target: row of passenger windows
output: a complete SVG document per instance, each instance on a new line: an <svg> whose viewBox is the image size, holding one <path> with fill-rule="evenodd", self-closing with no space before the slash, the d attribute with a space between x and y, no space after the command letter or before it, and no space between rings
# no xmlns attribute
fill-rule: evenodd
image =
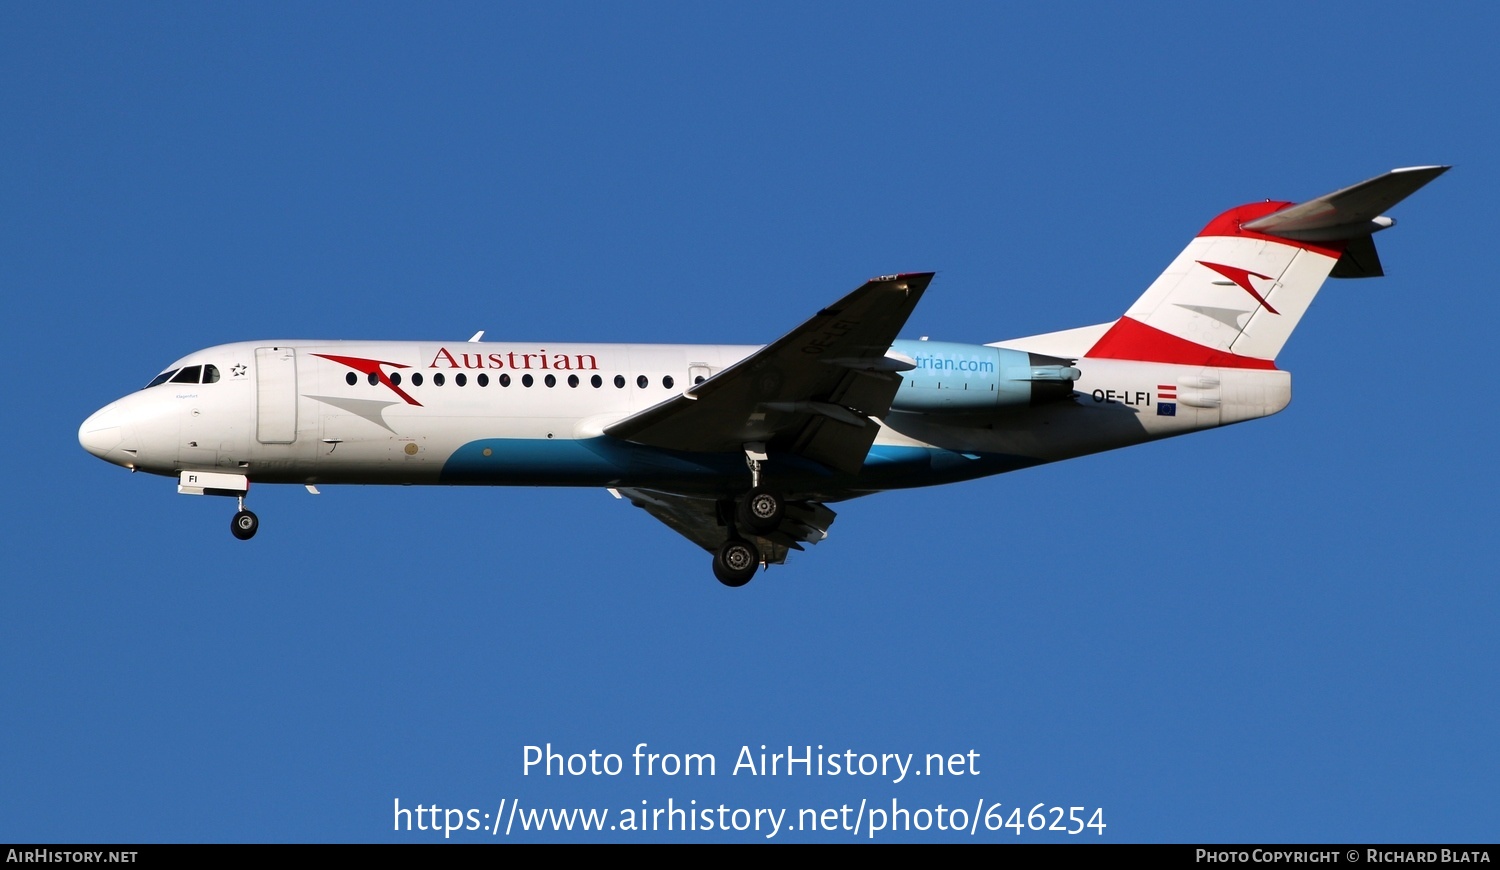
<svg viewBox="0 0 1500 870"><path fill-rule="evenodd" d="M220 373L216 366L210 364L190 366L163 372L147 383L146 388L150 388L164 383L193 384L205 384L217 382L220 378Z"/></svg>
<svg viewBox="0 0 1500 870"><path fill-rule="evenodd" d="M164 371L150 381L145 388L155 387L164 383L187 384L208 384L220 381L220 373L216 366L209 363ZM513 379L509 373L502 373L493 380L503 387L510 387ZM473 379L479 387L490 385L491 377L486 373L480 373ZM453 382L460 387L466 386L469 379L464 372L453 375ZM565 381L570 388L578 388L582 382L577 374L570 374ZM424 374L416 372L411 374L409 383L414 386L423 386ZM546 374L541 381L549 388L557 386L558 380L554 374ZM431 375L432 385L443 386L446 382L446 376L440 372ZM534 376L528 373L519 378L521 385L529 388L535 384ZM628 383L625 376L617 374L613 378L614 387L624 389ZM644 389L649 388L650 380L646 375L639 375L636 379L637 388ZM588 381L595 388L602 388L605 382L599 374L593 374ZM675 382L670 374L661 378L661 387L672 389ZM401 372L393 372L389 376L392 383L399 386L403 381ZM351 386L357 384L359 379L356 373L348 372L345 380ZM372 373L367 376L369 385L379 385L379 375ZM695 383L703 383L704 377L695 378Z"/></svg>
<svg viewBox="0 0 1500 870"><path fill-rule="evenodd" d="M510 387L513 381L510 373L501 373L494 380L500 387ZM478 387L487 387L492 378L486 373L481 373L473 378ZM420 371L410 374L409 384L413 386L423 386L424 376ZM570 389L579 387L582 382L577 374L569 374L565 380ZM434 386L443 386L446 382L445 373L438 372L431 375L431 381ZM522 386L529 388L536 383L533 374L520 375L519 381ZM541 379L545 386L551 388L559 384L558 378L552 374L547 374ZM453 382L460 387L466 386L469 380L465 373L453 374ZM589 382L595 389L604 387L604 380L599 374L590 376ZM642 390L650 386L650 380L646 375L639 375L636 379L636 386ZM628 383L625 376L617 374L613 378L614 387L624 389ZM666 375L661 378L661 387L668 389L673 388L675 382L672 376ZM402 385L403 379L401 372L394 372L389 375L391 383L397 386ZM378 373L369 373L366 378L368 383L373 386L381 383ZM348 372L345 381L352 386L357 384L359 379L356 373ZM702 383L704 378L699 376L694 383Z"/></svg>

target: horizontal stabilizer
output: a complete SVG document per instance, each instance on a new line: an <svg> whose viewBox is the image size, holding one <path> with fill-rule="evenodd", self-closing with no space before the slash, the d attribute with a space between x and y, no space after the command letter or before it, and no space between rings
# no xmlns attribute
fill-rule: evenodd
<svg viewBox="0 0 1500 870"><path fill-rule="evenodd" d="M1282 209L1264 217L1245 223L1243 229L1300 241L1331 241L1364 237L1393 225L1394 221L1381 214L1452 167L1446 166L1422 166L1396 169L1360 183L1314 199Z"/></svg>

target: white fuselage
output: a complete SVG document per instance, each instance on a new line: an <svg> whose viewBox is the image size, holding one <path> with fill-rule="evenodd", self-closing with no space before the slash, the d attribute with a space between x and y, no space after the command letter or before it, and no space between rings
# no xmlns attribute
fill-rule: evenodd
<svg viewBox="0 0 1500 870"><path fill-rule="evenodd" d="M707 493L744 489L741 454L684 454L631 444L603 434L606 426L679 394L757 350L750 346L435 342L294 341L221 344L173 362L167 372L200 372L195 383L169 381L132 393L98 411L80 427L80 441L95 455L131 469L175 476L184 471L228 472L256 482L316 484L507 484L665 487ZM1081 358L1071 399L1032 406L916 413L903 411L899 395L858 475L794 466L780 471L790 494L832 500L879 490L950 482L1034 465L1273 414L1290 400L1290 376L1278 370L1219 368Z"/></svg>

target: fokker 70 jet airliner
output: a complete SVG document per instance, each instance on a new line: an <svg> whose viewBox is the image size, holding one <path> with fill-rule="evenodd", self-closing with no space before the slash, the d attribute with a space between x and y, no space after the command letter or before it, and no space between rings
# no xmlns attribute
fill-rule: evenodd
<svg viewBox="0 0 1500 870"><path fill-rule="evenodd" d="M251 341L199 350L171 364L145 386L96 412L81 425L78 439L91 454L126 468L177 477L179 493L236 496L232 533L248 540L259 522L243 505L251 483L338 484L548 485L608 488L713 554L713 573L728 586L742 586L760 569L825 538L835 515L828 504L880 491L966 480L1271 415L1290 402L1290 376L1273 361L1326 278L1382 275L1371 235L1395 223L1383 213L1449 167L1402 168L1301 204L1267 201L1235 207L1212 220L1121 318L1112 322L983 345L896 339L933 276L927 272L874 277L767 346L599 344L460 341Z"/></svg>

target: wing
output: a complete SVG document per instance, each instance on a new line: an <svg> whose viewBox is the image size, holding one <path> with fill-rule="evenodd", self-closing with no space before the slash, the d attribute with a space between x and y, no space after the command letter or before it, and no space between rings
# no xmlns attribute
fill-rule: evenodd
<svg viewBox="0 0 1500 870"><path fill-rule="evenodd" d="M728 530L719 517L717 502L713 499L645 489L623 488L614 491L707 551L714 552L728 539ZM786 506L786 520L778 530L767 534L750 536L767 563L783 564L790 549L803 550L802 543L815 544L827 537L827 531L837 514L819 502L788 502Z"/></svg>
<svg viewBox="0 0 1500 870"><path fill-rule="evenodd" d="M740 452L748 443L764 443L768 452L793 453L851 474L859 469L880 427L874 417L884 417L901 383L899 372L913 367L910 362L886 357L891 345L930 282L932 272L874 278L789 333L687 392L606 427L607 435L636 443L691 452Z"/></svg>

